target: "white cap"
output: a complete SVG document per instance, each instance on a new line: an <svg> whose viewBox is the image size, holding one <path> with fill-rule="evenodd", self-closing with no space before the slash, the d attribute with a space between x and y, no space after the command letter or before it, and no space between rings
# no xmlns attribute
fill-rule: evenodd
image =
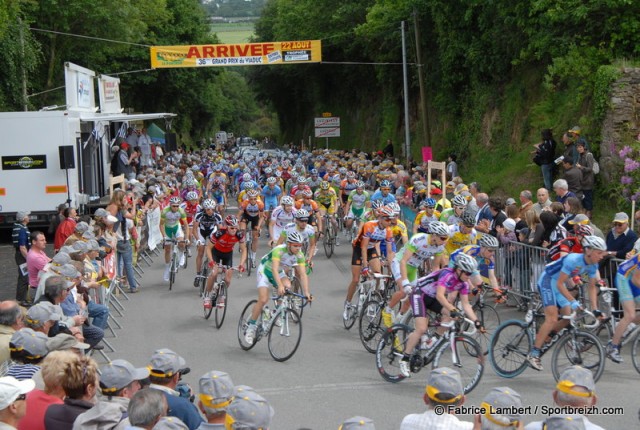
<svg viewBox="0 0 640 430"><path fill-rule="evenodd" d="M0 377L0 410L4 410L13 403L14 403L21 394L25 394L31 391L35 388L35 382L30 379L20 381L10 376Z"/></svg>

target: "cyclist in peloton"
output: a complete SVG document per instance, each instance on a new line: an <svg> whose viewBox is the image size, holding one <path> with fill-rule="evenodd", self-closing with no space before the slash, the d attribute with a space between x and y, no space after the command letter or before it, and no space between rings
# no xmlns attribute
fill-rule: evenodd
<svg viewBox="0 0 640 430"><path fill-rule="evenodd" d="M372 194L371 199L373 201L378 200L382 200L383 204L388 204L396 201L395 195L391 193L391 182L385 179L381 181L379 189Z"/></svg>
<svg viewBox="0 0 640 430"><path fill-rule="evenodd" d="M472 285L476 287L487 281L497 294L501 292L495 273L495 253L499 246L498 239L488 234L483 234L478 241L476 245L467 245L457 250L450 256L449 267L453 267L455 259L460 252L471 256L477 260L478 266L478 271L473 274L471 278Z"/></svg>
<svg viewBox="0 0 640 430"><path fill-rule="evenodd" d="M249 344L253 344L257 328L256 324L264 306L267 304L270 298L271 287L277 288L277 292L278 296L283 296L286 290L291 287L291 282L286 276L283 268L288 267L294 268L296 272L296 276L300 282L304 293L308 301L312 301L313 297L310 295L305 262L305 257L301 251L304 240L302 236L296 232L290 232L287 236L287 243L275 247L267 254L262 258L260 264L257 269L257 279L258 297L257 302L254 306L252 312L245 334L245 342Z"/></svg>
<svg viewBox="0 0 640 430"><path fill-rule="evenodd" d="M474 258L465 254L458 254L454 268L446 268L439 270L417 280L416 285L412 290L410 298L412 309L414 316L415 330L408 336L400 366L400 371L403 376L410 377L410 356L428 327L428 320L427 309L442 314L442 322L447 323L450 319L461 316L457 308L453 305L458 295L464 312L474 323L477 329L483 330L481 321L476 316L468 299L469 289L469 278L477 269L477 263ZM445 327L439 327L436 334L440 335L444 333Z"/></svg>
<svg viewBox="0 0 640 430"><path fill-rule="evenodd" d="M545 321L540 327L535 339L534 345L527 359L531 367L539 371L543 370L540 357L542 347L548 337L552 338L562 329L568 325L569 321L564 319L558 320L558 308L561 315L567 315L583 306L570 293L565 284L573 287L573 277L585 274L589 276L589 296L592 309L597 309L597 292L596 282L599 278L598 269L598 264L607 253L606 242L597 236L585 236L582 240L583 254L569 254L559 260L547 265L537 284L544 309Z"/></svg>
<svg viewBox="0 0 640 430"><path fill-rule="evenodd" d="M201 274L202 261L205 249L206 241L207 239L218 225L222 222L222 217L215 211L216 205L215 201L211 199L207 199L203 201L201 208L195 216L193 227L197 240L197 250L196 265L197 275L194 281L194 287L198 287L198 278Z"/></svg>
<svg viewBox="0 0 640 430"><path fill-rule="evenodd" d="M350 319L351 313L355 311L354 307L351 303L358 283L361 275L368 275L370 269L377 273L381 273L380 252L380 242L385 241L388 251L389 259L394 259L393 249L392 251L393 234L391 230L391 224L395 216L393 211L389 206L384 206L377 210L378 219L364 223L357 237L352 244L352 259L351 264L352 278L349 284L344 306L343 319L346 321Z"/></svg>
<svg viewBox="0 0 640 430"><path fill-rule="evenodd" d="M288 196L284 196L281 200L281 205L273 210L269 225L270 240L269 245L271 247L275 246L281 233L285 226L294 221L294 201L292 197Z"/></svg>
<svg viewBox="0 0 640 430"><path fill-rule="evenodd" d="M312 199L313 195L311 190L308 189L303 191L300 200L295 201L295 210L303 209L308 212L308 220L309 224L316 230L316 233L321 232L323 227L322 222L323 222L322 218L318 216L319 212L319 204Z"/></svg>
<svg viewBox="0 0 640 430"><path fill-rule="evenodd" d="M453 207L446 209L441 213L440 220L450 225L456 225L460 223L465 212L467 205L467 201L464 197L460 195L456 195L451 202ZM475 225L475 221L474 216L470 218L474 221L471 226Z"/></svg>
<svg viewBox="0 0 640 430"><path fill-rule="evenodd" d="M178 245L180 252L180 258L179 263L182 267L186 263L185 248L185 244L188 244L188 237L190 237L190 231L186 213L180 206L183 200L179 197L171 197L169 201L170 205L164 208L161 214L160 225L160 229L163 235L163 242L166 242L166 239L174 239L178 240ZM171 247L165 244L165 269L163 278L165 282L169 282L171 250ZM181 223L184 227L184 233L181 227Z"/></svg>
<svg viewBox="0 0 640 430"><path fill-rule="evenodd" d="M320 185L320 189L315 192L314 199L319 204L320 218L323 218L325 214L329 214L329 218L335 230L337 232L338 228L337 222L335 218L335 214L337 209L337 194L331 187L329 182L323 181ZM339 241L338 236L336 233L336 246L339 246ZM320 237L324 233L320 230Z"/></svg>
<svg viewBox="0 0 640 430"><path fill-rule="evenodd" d="M310 215L308 211L304 209L299 209L295 211L295 222L286 225L279 238L277 245L281 245L286 241L288 234L295 231L300 234L308 245L305 258L308 267L312 267L312 259L315 254L316 248L316 235L315 228L308 224L310 217Z"/></svg>
<svg viewBox="0 0 640 430"><path fill-rule="evenodd" d="M247 199L242 202L239 209L238 216L240 219L240 226L241 230L246 231L249 224L252 237L251 247L254 254L257 250L261 226L264 221L263 211L264 209L264 204L258 198L259 194L257 190L251 188L247 193ZM251 260L252 268L255 262Z"/></svg>
<svg viewBox="0 0 640 430"><path fill-rule="evenodd" d="M624 262L620 264L616 276L616 287L618 291L619 299L620 304L624 313L622 318L617 325L613 336L611 340L607 345L606 350L607 356L616 363L622 363L623 360L620 354L620 347L622 338L631 323L639 324L640 318L636 312L640 302L640 255L636 254ZM597 316L596 311L593 314Z"/></svg>
<svg viewBox="0 0 640 430"><path fill-rule="evenodd" d="M191 191L186 194L186 201L181 203L180 208L184 210L187 216L187 222L190 227L190 231L192 236L188 238L190 242L197 240L196 232L193 228L193 224L195 216L199 209L199 197L198 193L194 191ZM191 256L190 247L187 247L187 252L190 258Z"/></svg>
<svg viewBox="0 0 640 430"><path fill-rule="evenodd" d="M365 212L370 205L370 197L369 192L365 190L365 185L363 181L356 181L356 188L351 191L348 196L347 199L345 211L345 226L347 231L350 230L355 218L356 218L362 221L365 219Z"/></svg>
<svg viewBox="0 0 640 430"><path fill-rule="evenodd" d="M430 225L430 234L419 233L411 237L408 243L401 248L391 263L391 270L397 285L398 289L392 296L387 306L382 313L383 321L387 327L392 327L394 320L393 312L392 310L407 294L405 290L410 293L415 282L417 280L419 268L423 266L426 260L431 257L442 254L444 250L444 245L448 239L448 226L444 223L437 221ZM410 304L407 300L401 307L400 314L404 314L408 309Z"/></svg>
<svg viewBox="0 0 640 430"><path fill-rule="evenodd" d="M435 221L439 221L440 216L439 212L435 210L436 203L435 199L431 198L427 198L419 203L419 211L414 221L413 233L429 233L428 228L429 224Z"/></svg>
<svg viewBox="0 0 640 430"><path fill-rule="evenodd" d="M265 218L268 219L271 213L271 211L277 207L279 203L279 199L282 194L282 190L277 184L277 179L274 175L266 179L266 184L262 190L262 195L265 207Z"/></svg>
<svg viewBox="0 0 640 430"><path fill-rule="evenodd" d="M247 251L244 231L239 230L238 219L232 215L228 215L225 219L224 225L214 230L209 237L206 250L209 261L209 268L212 269L208 277L203 300L204 307L208 309L212 307L211 291L215 280L218 274L219 268L216 263L229 267L233 267L233 250L236 243L238 243L241 253L241 260L237 270L244 272L247 255ZM228 288L230 288L233 274L232 270L227 270L225 280ZM220 308L225 305L223 298L217 303Z"/></svg>

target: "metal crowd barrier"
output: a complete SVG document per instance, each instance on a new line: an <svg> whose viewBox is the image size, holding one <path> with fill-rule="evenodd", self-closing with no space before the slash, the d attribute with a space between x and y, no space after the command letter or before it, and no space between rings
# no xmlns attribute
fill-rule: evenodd
<svg viewBox="0 0 640 430"><path fill-rule="evenodd" d="M500 285L509 287L515 291L524 294L530 293L535 290L536 283L545 268L548 249L529 245L517 242L511 242L506 246L501 248L496 252L495 261L495 270L496 276Z"/></svg>

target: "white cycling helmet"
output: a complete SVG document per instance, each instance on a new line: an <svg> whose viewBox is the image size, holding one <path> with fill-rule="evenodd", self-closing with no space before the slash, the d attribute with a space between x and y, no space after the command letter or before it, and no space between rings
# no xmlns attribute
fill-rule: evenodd
<svg viewBox="0 0 640 430"><path fill-rule="evenodd" d="M452 200L452 206L465 207L467 206L467 200L461 195L456 195Z"/></svg>
<svg viewBox="0 0 640 430"><path fill-rule="evenodd" d="M202 205L203 209L215 209L216 207L216 202L212 199L207 199L203 201Z"/></svg>
<svg viewBox="0 0 640 430"><path fill-rule="evenodd" d="M173 205L178 205L182 203L182 199L179 197L175 196L170 199L170 204Z"/></svg>
<svg viewBox="0 0 640 430"><path fill-rule="evenodd" d="M267 183L268 184L275 184L277 181L278 180L274 177L269 177L269 179L268 177L266 181Z"/></svg>
<svg viewBox="0 0 640 430"><path fill-rule="evenodd" d="M583 248L590 248L602 251L606 251L607 247L605 241L597 236L585 236L582 240L582 244Z"/></svg>
<svg viewBox="0 0 640 430"><path fill-rule="evenodd" d="M248 173L243 174L243 178L242 176L243 181L251 181L252 179L251 175Z"/></svg>
<svg viewBox="0 0 640 430"><path fill-rule="evenodd" d="M287 233L287 242L290 243L299 244L303 244L304 240L304 239L301 234L295 231L292 231Z"/></svg>
<svg viewBox="0 0 640 430"><path fill-rule="evenodd" d="M296 219L301 219L306 218L307 221L309 217L309 212L306 210L301 208L296 211L294 215Z"/></svg>
<svg viewBox="0 0 640 430"><path fill-rule="evenodd" d="M476 271L478 267L477 260L473 257L462 252L460 252L456 257L454 267L460 269L465 272L472 273Z"/></svg>
<svg viewBox="0 0 640 430"><path fill-rule="evenodd" d="M191 191L186 194L186 200L198 200L199 197L197 192L193 191Z"/></svg>
<svg viewBox="0 0 640 430"><path fill-rule="evenodd" d="M492 249L496 249L499 248L499 243L497 239L493 236L489 234L483 234L481 238L479 239L478 244L481 247Z"/></svg>
<svg viewBox="0 0 640 430"><path fill-rule="evenodd" d="M286 196L281 199L281 204L282 206L289 205L293 205L294 203L294 202L293 198L289 196Z"/></svg>
<svg viewBox="0 0 640 430"><path fill-rule="evenodd" d="M387 205L387 206L391 208L396 216L400 214L401 210L401 209L398 203L394 202L392 202Z"/></svg>
<svg viewBox="0 0 640 430"><path fill-rule="evenodd" d="M432 234L439 236L446 236L448 237L450 232L449 227L446 223L438 221L433 221L435 222L431 222L428 226L428 231Z"/></svg>

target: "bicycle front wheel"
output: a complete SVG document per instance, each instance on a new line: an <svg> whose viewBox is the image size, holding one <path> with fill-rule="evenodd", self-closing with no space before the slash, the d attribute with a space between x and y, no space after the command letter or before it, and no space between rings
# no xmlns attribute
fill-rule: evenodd
<svg viewBox="0 0 640 430"><path fill-rule="evenodd" d="M251 250L252 243L248 243L247 245L248 249L248 253L247 254L248 256L246 264L247 277L251 276L251 274L253 267L253 263L255 259L255 253Z"/></svg>
<svg viewBox="0 0 640 430"><path fill-rule="evenodd" d="M226 314L228 303L228 293L226 280L219 283L218 291L215 303L212 304L215 306L215 320L216 328L220 328L224 321Z"/></svg>
<svg viewBox="0 0 640 430"><path fill-rule="evenodd" d="M169 290L171 291L174 283L177 270L177 263L175 253L172 257L170 264L169 283Z"/></svg>
<svg viewBox="0 0 640 430"><path fill-rule="evenodd" d="M450 341L442 343L437 352L433 362L433 369L444 366L457 370L460 374L465 395L475 388L481 379L484 369L484 357L480 345L470 336L463 334L456 334L452 346Z"/></svg>
<svg viewBox="0 0 640 430"><path fill-rule="evenodd" d="M384 380L395 383L402 381L405 377L400 372L400 362L403 356L406 342L412 330L408 326L402 325L394 325L385 332L378 344L376 350L376 368Z"/></svg>
<svg viewBox="0 0 640 430"><path fill-rule="evenodd" d="M237 333L240 346L243 350L250 350L257 343L258 339L257 332L252 344L245 343L245 336L246 330L248 326L248 322L251 318L251 314L254 307L258 301L254 299L249 302L245 307L241 314L238 324L238 328ZM259 331L262 326L262 318L257 319L257 327Z"/></svg>
<svg viewBox="0 0 640 430"><path fill-rule="evenodd" d="M533 346L533 339L527 325L524 321L516 320L509 320L499 326L496 330L491 339L489 347L489 360L495 372L500 376L506 378L512 378L522 373L527 367L527 356L530 352Z"/></svg>
<svg viewBox="0 0 640 430"><path fill-rule="evenodd" d="M635 339L633 341L631 349L631 356L633 365L637 372L640 373L640 336L636 335Z"/></svg>
<svg viewBox="0 0 640 430"><path fill-rule="evenodd" d="M483 327L485 328L485 332L483 333L477 330L472 337L478 342L484 355L488 355L489 346L492 336L500 325L500 316L493 306L484 304L486 305L474 310L478 318L482 323Z"/></svg>
<svg viewBox="0 0 640 430"><path fill-rule="evenodd" d="M330 223L325 229L323 239L323 245L325 252L326 258L331 258L334 250L333 244L334 240L333 235L333 229ZM330 222L331 221L325 221Z"/></svg>
<svg viewBox="0 0 640 430"><path fill-rule="evenodd" d="M360 339L365 349L369 352L375 354L377 345L384 332L384 328L382 326L382 314L383 306L381 302L375 299L373 300L368 300L365 302L361 311L359 323L359 331Z"/></svg>
<svg viewBox="0 0 640 430"><path fill-rule="evenodd" d="M591 371L593 375L594 382L597 382L603 373L605 365L605 352L598 338L591 333L582 331L575 331L564 336L559 340L553 352L551 361L552 370L555 380L558 381L561 374L569 367L575 365L579 365Z"/></svg>
<svg viewBox="0 0 640 430"><path fill-rule="evenodd" d="M300 317L296 311L288 308L283 308L279 313L269 329L268 342L268 348L273 359L279 362L283 362L291 358L295 353L300 343L302 332L302 326Z"/></svg>
<svg viewBox="0 0 640 430"><path fill-rule="evenodd" d="M299 314L300 318L302 317L304 308L303 305L303 298L296 296L292 296L289 302L290 304L290 308L294 309ZM300 282L297 277L294 277L291 283L291 292L301 295L303 294L302 288Z"/></svg>
<svg viewBox="0 0 640 430"><path fill-rule="evenodd" d="M357 302L358 300L358 292L357 290L354 296L347 312L347 319L345 319L343 314L343 324L345 329L349 330L354 326L355 322L359 315L358 314Z"/></svg>

